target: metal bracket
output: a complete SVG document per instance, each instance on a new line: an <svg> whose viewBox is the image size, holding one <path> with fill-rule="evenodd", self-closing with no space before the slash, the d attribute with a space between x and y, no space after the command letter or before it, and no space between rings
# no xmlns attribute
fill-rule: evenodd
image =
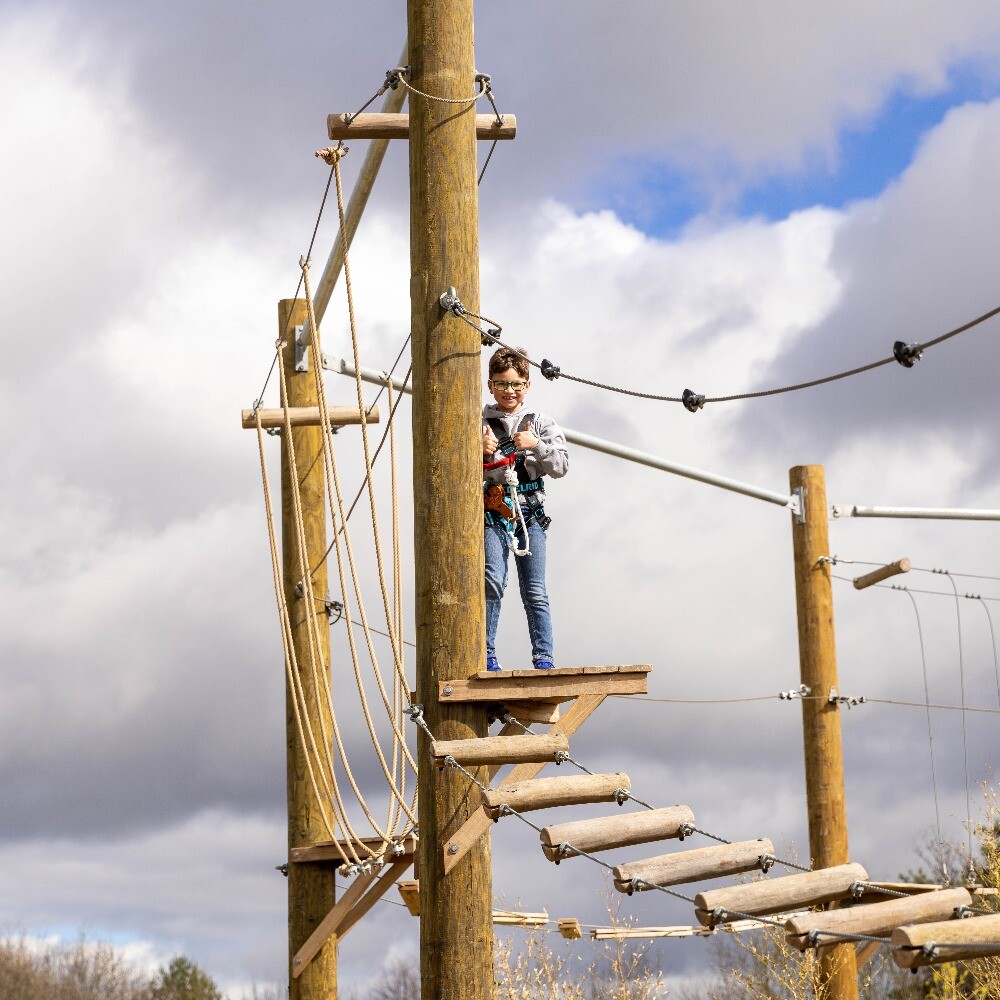
<svg viewBox="0 0 1000 1000"><path fill-rule="evenodd" d="M846 705L849 709L866 702L866 696L849 696L839 695L835 687L831 687L828 699L828 703L836 706Z"/></svg>
<svg viewBox="0 0 1000 1000"><path fill-rule="evenodd" d="M308 361L308 349L311 339L309 335L309 323L301 325L294 326L295 340L295 372L306 372L309 370Z"/></svg>
<svg viewBox="0 0 1000 1000"><path fill-rule="evenodd" d="M798 688L780 692L779 697L780 700L792 700L798 698L803 698L808 697L811 693L811 688L803 683Z"/></svg>
<svg viewBox="0 0 1000 1000"><path fill-rule="evenodd" d="M805 497L807 491L805 487L800 486L793 489L788 505L794 517L794 523L800 525L805 523Z"/></svg>
<svg viewBox="0 0 1000 1000"><path fill-rule="evenodd" d="M831 507L831 514L834 519L845 517L855 517L856 505L833 504Z"/></svg>

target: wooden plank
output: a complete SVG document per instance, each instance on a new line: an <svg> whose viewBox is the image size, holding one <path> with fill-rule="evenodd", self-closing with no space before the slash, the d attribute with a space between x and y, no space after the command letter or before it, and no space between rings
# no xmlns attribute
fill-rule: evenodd
<svg viewBox="0 0 1000 1000"><path fill-rule="evenodd" d="M397 887L401 897L411 915L420 917L419 891L419 882L415 879L398 882Z"/></svg>
<svg viewBox="0 0 1000 1000"><path fill-rule="evenodd" d="M312 960L338 928L358 900L377 877L374 872L357 876L342 896L320 923L292 959L292 976L298 979Z"/></svg>
<svg viewBox="0 0 1000 1000"><path fill-rule="evenodd" d="M773 856L774 848L770 840L760 839L677 852L617 866L613 871L615 888L622 892L643 891L658 886L671 886L736 874L760 868L762 856ZM632 887L633 879L646 883Z"/></svg>
<svg viewBox="0 0 1000 1000"><path fill-rule="evenodd" d="M683 836L685 827L694 825L694 814L687 806L681 805L576 821L543 828L540 835L543 851L548 859L556 863L567 857L578 856L577 851L596 852ZM569 844L574 850L563 853L563 844Z"/></svg>
<svg viewBox="0 0 1000 1000"><path fill-rule="evenodd" d="M315 844L295 846L289 853L289 863L295 863L332 861L340 863L350 856L347 851L347 841L323 841ZM404 853L389 857L391 861L405 861L412 864L417 848L417 838L412 833L399 842ZM377 837L360 838L360 842L377 853L384 848L384 839ZM362 862L367 855L361 854Z"/></svg>
<svg viewBox="0 0 1000 1000"><path fill-rule="evenodd" d="M409 113L359 113L352 118L351 113L337 113L328 115L328 138L333 139L409 139ZM483 140L511 140L516 137L517 127L516 115L504 114L502 124L498 124L495 114L477 114L475 118L476 138Z"/></svg>
<svg viewBox="0 0 1000 1000"><path fill-rule="evenodd" d="M1000 955L1000 913L963 919L901 926L893 931L891 941L893 958L900 967L913 969L918 967L962 960L971 960ZM924 946L933 943L936 947L932 956L924 952ZM960 946L969 944L981 947L964 948ZM992 949L984 946L995 945Z"/></svg>
<svg viewBox="0 0 1000 1000"><path fill-rule="evenodd" d="M398 877L404 873L411 865L412 861L397 861L388 866L382 873L377 880L351 910L338 929L338 939L342 940L349 932L370 910L385 894Z"/></svg>
<svg viewBox="0 0 1000 1000"><path fill-rule="evenodd" d="M501 674L489 680L474 678L465 681L457 680L439 682L439 701L443 703L474 702L516 702L522 700L553 700L557 702L569 701L585 694L621 695L634 694L646 694L648 689L647 672L639 672L590 675L576 673L561 678L552 671L539 671L528 677L511 677Z"/></svg>
<svg viewBox="0 0 1000 1000"><path fill-rule="evenodd" d="M459 764L465 766L484 765L497 765L538 762L545 763L554 761L559 753L568 753L569 745L568 738L560 734L552 735L548 734L540 735L529 734L516 736L500 736L453 740L432 740L431 745L431 755L439 766L444 766L444 758L450 756Z"/></svg>
<svg viewBox="0 0 1000 1000"><path fill-rule="evenodd" d="M533 779L512 783L506 783L497 789L490 789L482 793L483 807L492 820L500 818L502 806L506 805L520 813L539 809L591 803L616 801L620 790L630 791L630 779L624 773L559 776Z"/></svg>
<svg viewBox="0 0 1000 1000"><path fill-rule="evenodd" d="M491 826L492 821L481 808L471 815L453 836L449 838L443 848L444 872L448 874ZM571 737L603 702L606 696L602 694L589 694L580 697L567 711L563 717L549 730L549 735L560 733ZM532 763L517 765L501 785L535 777L545 765Z"/></svg>
<svg viewBox="0 0 1000 1000"><path fill-rule="evenodd" d="M829 944L832 937L822 938L823 932L831 931L841 934L857 934L869 936L882 936L890 934L901 925L946 920L957 908L972 905L972 894L964 888L956 888L865 905L858 905L823 912L804 914L790 918L786 923L786 938L789 944L803 951L813 946L808 937L813 931L820 935L819 942Z"/></svg>
<svg viewBox="0 0 1000 1000"><path fill-rule="evenodd" d="M256 429L255 412L260 414L262 428L273 428L285 426L285 410L281 408L262 408L257 411L245 409L241 411L241 424L244 429ZM289 407L288 418L293 427L318 427L321 423L319 406ZM357 425L362 422L361 410L357 407L343 406L331 406L327 408L328 422L333 426ZM378 407L374 406L365 411L365 422L369 424L378 424L380 419Z"/></svg>
<svg viewBox="0 0 1000 1000"><path fill-rule="evenodd" d="M481 671L473 676L477 679L490 681L501 678L524 678L531 679L576 676L595 676L619 674L648 673L652 671L652 667L648 665L605 665L601 666L569 667L561 667L542 672L532 669L492 671Z"/></svg>
<svg viewBox="0 0 1000 1000"><path fill-rule="evenodd" d="M773 878L708 891L695 896L696 915L700 923L710 927L713 922L713 912L718 909L757 916L821 904L850 897L852 883L857 881L864 882L868 881L868 873L860 864L852 863L795 875Z"/></svg>

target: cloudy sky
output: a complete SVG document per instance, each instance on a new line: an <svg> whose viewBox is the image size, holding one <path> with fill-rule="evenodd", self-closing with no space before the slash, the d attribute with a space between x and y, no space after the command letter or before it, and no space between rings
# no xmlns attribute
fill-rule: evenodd
<svg viewBox="0 0 1000 1000"><path fill-rule="evenodd" d="M404 4L246 1L161 4L5 1L0 7L0 208L5 244L3 400L10 419L3 445L0 683L0 925L32 934L108 937L157 962L182 949L238 996L241 985L285 977L284 848L283 677L255 442L237 423L263 385L276 332L276 300L292 296L327 174L311 153L325 143L325 115L360 107L395 63L404 38ZM1000 228L1000 14L992 2L635 3L549 2L487 4L477 12L477 62L519 124L518 140L498 148L481 187L482 304L514 341L578 374L655 393L723 395L810 379L888 356L895 340L926 341L1000 304L995 266ZM570 476L551 490L550 580L560 664L653 663L650 694L666 700L771 696L798 683L789 515L777 507L576 449ZM996 320L934 349L909 372L894 364L823 388L690 412L561 382L534 386L533 403L569 427L781 492L794 464L824 464L831 501L869 505L999 507L996 381L1000 363ZM572 750L594 770L625 770L648 801L690 804L701 826L732 840L763 836L807 854L799 706L778 701L707 706L615 701L582 730ZM973 790L993 762L997 715L934 713L935 793L923 710L873 703L843 713L851 852L880 878L912 866L914 842L931 829L958 840L967 813L965 751ZM386 369L404 341L409 317L405 146L389 154L352 256L365 364ZM896 701L925 701L917 618L906 594L836 589L841 690ZM932 702L998 707L990 602L916 594ZM839 556L1000 577L998 530L989 523L836 520L830 544ZM511 905L602 924L601 875L581 860L551 867L526 829L510 821L494 828L495 891ZM417 922L385 902L375 934L361 925L340 950L343 981L361 984L388 953L413 954ZM709 960L703 940L656 944L669 973L696 973ZM644 895L626 908L642 924L691 923L691 908ZM352 723L358 773L373 802L386 801L364 732ZM501 626L502 659L527 659L526 633L514 600ZM328 351L348 350L346 311L338 294L323 326ZM1000 581L955 578L960 592L1000 598ZM342 464L360 482L357 435L341 434ZM334 626L334 674L347 678L344 626ZM946 577L911 573L911 587L950 593ZM336 222L325 215L314 256L325 261ZM330 376L333 401L350 402L352 383ZM359 142L344 163L349 186L364 152ZM362 518L356 529L365 567L373 566Z"/></svg>

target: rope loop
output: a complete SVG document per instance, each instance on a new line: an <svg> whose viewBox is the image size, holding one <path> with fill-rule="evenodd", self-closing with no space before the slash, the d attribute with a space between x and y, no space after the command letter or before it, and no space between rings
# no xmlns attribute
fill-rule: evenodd
<svg viewBox="0 0 1000 1000"><path fill-rule="evenodd" d="M332 167L336 165L350 150L341 140L336 147L327 147L315 152L315 157L319 158Z"/></svg>

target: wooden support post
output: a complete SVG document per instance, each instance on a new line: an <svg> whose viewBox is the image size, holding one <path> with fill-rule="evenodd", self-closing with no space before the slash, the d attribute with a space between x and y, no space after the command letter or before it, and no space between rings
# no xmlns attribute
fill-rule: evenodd
<svg viewBox="0 0 1000 1000"><path fill-rule="evenodd" d="M802 700L807 803L811 861L815 868L826 868L849 863L844 783L841 728L838 705L827 702L827 694L838 687L830 564L819 560L830 555L824 469L820 466L801 466L790 469L790 487L800 497L800 514L793 514L793 541L801 681L819 698ZM832 1000L857 1000L857 974L854 946L844 943L819 956L818 989Z"/></svg>
<svg viewBox="0 0 1000 1000"><path fill-rule="evenodd" d="M310 667L310 630L318 624L318 653L321 669L329 671L329 630L324 604L299 595L295 590L302 577L299 543L294 518L293 491L299 491L304 529L306 566L315 567L326 550L325 483L322 456L322 430L317 426L294 427L291 435L299 481L293 483L288 441L282 436L282 530L284 595L289 609L293 641L305 706L315 732L320 732L321 718L330 732L331 708ZM326 1000L337 995L336 947L325 947L300 977L294 975L293 959L336 903L334 871L321 865L295 864L288 869L289 1000ZM316 843L329 836L309 775L294 709L295 692L286 683L287 796L289 853L298 845ZM306 323L306 306L303 300L284 300L279 303L279 335L287 341L282 357L288 396L281 403L290 407L318 407L313 373L295 371L295 339L284 334L294 326ZM321 599L327 597L327 574L324 562L313 575L313 593Z"/></svg>
<svg viewBox="0 0 1000 1000"><path fill-rule="evenodd" d="M485 651L485 617L481 450L481 339L476 330L441 307L440 296L453 286L467 310L479 312L479 273L476 112L475 104L452 104L413 95L409 106L413 472L414 480L416 685L426 722L437 740L485 737L488 717L484 706L439 703L439 681L450 677L468 678L482 668ZM491 864L489 838L480 838L449 877L444 870L443 846L474 813L482 815L479 789L453 767L440 771L431 765L429 740L422 731L418 737L421 989L424 999L487 1000L494 991ZM476 93L472 0L407 0L410 81L416 90L442 98L461 99ZM485 766L472 772L485 784Z"/></svg>

